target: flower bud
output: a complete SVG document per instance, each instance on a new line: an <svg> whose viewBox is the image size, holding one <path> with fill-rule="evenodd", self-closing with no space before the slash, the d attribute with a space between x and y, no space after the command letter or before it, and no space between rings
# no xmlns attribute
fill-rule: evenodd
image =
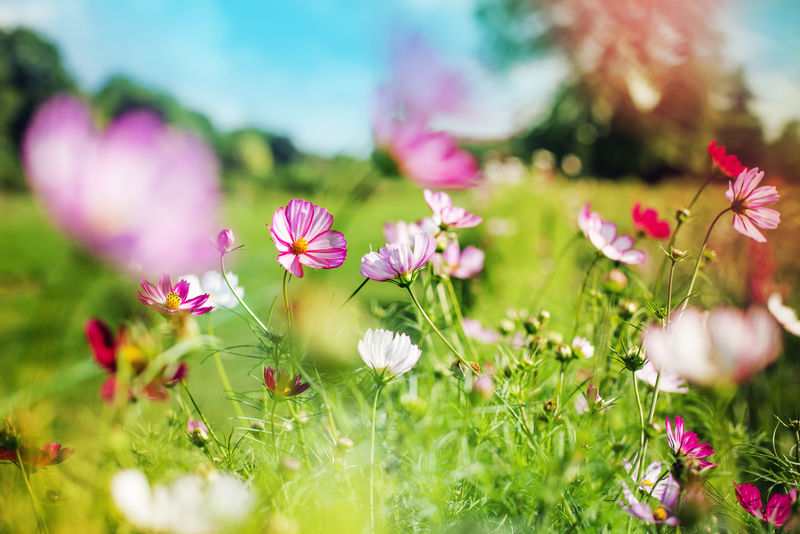
<svg viewBox="0 0 800 534"><path fill-rule="evenodd" d="M295 458L291 457L285 457L280 460L279 467L281 471L287 474L298 472L302 466L299 460Z"/></svg>
<svg viewBox="0 0 800 534"><path fill-rule="evenodd" d="M509 319L502 319L499 324L499 329L503 335L509 335L515 331L515 325L513 321Z"/></svg>
<svg viewBox="0 0 800 534"><path fill-rule="evenodd" d="M619 269L613 269L606 274L603 281L605 289L610 292L617 293L621 292L628 287L628 279L624 272Z"/></svg>
<svg viewBox="0 0 800 534"><path fill-rule="evenodd" d="M685 208L681 209L676 212L676 218L679 223L683 223L687 221L691 214L689 209Z"/></svg>
<svg viewBox="0 0 800 534"><path fill-rule="evenodd" d="M562 343L556 346L555 351L556 359L563 363L567 362L574 358L574 354L572 348L566 344Z"/></svg>
<svg viewBox="0 0 800 534"><path fill-rule="evenodd" d="M222 256L223 255L234 250L234 246L235 240L232 230L228 229L224 229L217 235L215 246Z"/></svg>
<svg viewBox="0 0 800 534"><path fill-rule="evenodd" d="M203 447L207 443L209 438L208 429L204 422L192 419L189 419L187 425L187 430L191 439L193 444L199 447Z"/></svg>
<svg viewBox="0 0 800 534"><path fill-rule="evenodd" d="M474 403L478 404L486 402L494 395L495 387L494 382L491 377L485 375L481 375L472 382L470 393L470 398Z"/></svg>
<svg viewBox="0 0 800 534"><path fill-rule="evenodd" d="M671 247L669 253L670 257L673 261L677 261L683 258L687 255L687 251L685 250L679 249L675 246Z"/></svg>
<svg viewBox="0 0 800 534"><path fill-rule="evenodd" d="M638 306L636 302L630 299L626 299L619 303L619 312L621 317L625 319L629 319L637 312Z"/></svg>
<svg viewBox="0 0 800 534"><path fill-rule="evenodd" d="M351 439L344 437L337 439L337 446L343 449L352 449L354 445L353 441Z"/></svg>
<svg viewBox="0 0 800 534"><path fill-rule="evenodd" d="M535 334L539 331L541 327L541 323L537 317L531 317L523 322L523 326L528 334Z"/></svg>
<svg viewBox="0 0 800 534"><path fill-rule="evenodd" d="M632 372L636 372L643 368L645 362L644 353L640 349L636 348L631 348L626 354L622 356L622 361L625 368Z"/></svg>

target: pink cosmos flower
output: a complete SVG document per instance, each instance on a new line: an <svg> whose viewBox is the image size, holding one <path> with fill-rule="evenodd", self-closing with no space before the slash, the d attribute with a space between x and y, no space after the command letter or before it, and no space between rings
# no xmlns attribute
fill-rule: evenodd
<svg viewBox="0 0 800 534"><path fill-rule="evenodd" d="M689 388L685 384L687 382L675 373L667 369L661 370L661 377L659 383L659 390L670 393L684 394L688 392ZM635 372L636 378L648 384L649 386L654 387L657 379L658 371L650 360L647 360L644 365L640 370Z"/></svg>
<svg viewBox="0 0 800 534"><path fill-rule="evenodd" d="M664 327L655 325L648 327L642 336L647 356L656 369L667 370L684 379L703 385L710 385L731 380L736 381L746 380L756 372L770 365L780 353L781 345L780 333L777 324L766 310L760 307L752 307L745 313L734 308L720 307L705 315L692 308L688 308L675 314L668 325Z"/></svg>
<svg viewBox="0 0 800 534"><path fill-rule="evenodd" d="M90 252L128 271L148 275L160 272L192 271L209 267L214 263L214 252L208 245L208 236L216 231L220 202L218 163L212 150L192 134L167 126L153 113L142 111L129 112L115 119L105 131L100 131L93 122L90 108L78 98L58 96L42 105L32 119L23 139L22 158L30 186L58 226Z"/></svg>
<svg viewBox="0 0 800 534"><path fill-rule="evenodd" d="M639 488L653 498L658 500L658 505L654 508L647 502L640 502L623 481L622 485L625 502L619 503L627 513L650 524L665 524L673 526L680 524L676 514L680 491L680 487L671 474L658 481L661 476L661 462L653 462L648 466ZM626 461L626 469L631 473L632 465ZM636 475L634 471L632 478L636 483Z"/></svg>
<svg viewBox="0 0 800 534"><path fill-rule="evenodd" d="M116 376L119 358L123 358L134 374L138 375L145 370L149 362L149 357L141 347L130 339L125 329L121 328L115 336L104 322L98 319L90 319L85 325L85 333L96 361L109 375L100 390L100 398L106 402L113 402L117 389ZM172 368L167 368L140 392L128 391L127 396L128 400L142 395L152 400L164 400L168 398L167 388L176 384L186 377L188 367L183 362Z"/></svg>
<svg viewBox="0 0 800 534"><path fill-rule="evenodd" d="M0 434L0 462L7 461L18 465L20 457L23 464L32 467L43 467L60 464L73 454L74 450L53 442L45 444L39 448L25 446L20 444L19 446L11 446L3 443ZM19 459L16 452L19 451Z"/></svg>
<svg viewBox="0 0 800 534"><path fill-rule="evenodd" d="M215 239L212 238L212 243L222 256L241 247L234 247L235 239L232 230L228 229L224 229L219 232Z"/></svg>
<svg viewBox="0 0 800 534"><path fill-rule="evenodd" d="M766 238L757 230L756 226L766 229L776 229L780 221L780 215L778 211L764 207L778 202L779 194L774 186L767 186L757 187L764 177L764 173L757 168L742 171L735 180L730 182L726 197L731 203L731 209L733 213L733 226L738 232L753 239L758 242L766 242Z"/></svg>
<svg viewBox="0 0 800 534"><path fill-rule="evenodd" d="M418 233L426 233L434 237L438 230L438 226L433 221L432 217L426 217L419 221L410 223L401 220L395 223L389 222L385 223L383 230L384 236L387 244L405 244L411 247L414 243L414 236Z"/></svg>
<svg viewBox="0 0 800 534"><path fill-rule="evenodd" d="M474 227L481 223L483 219L479 216L467 212L464 208L452 205L452 201L449 195L443 192L438 192L434 193L428 189L424 189L424 196L427 204L433 212L433 220L436 225L451 228L469 228Z"/></svg>
<svg viewBox="0 0 800 534"><path fill-rule="evenodd" d="M718 146L716 141L712 140L708 147L708 153L712 160L713 164L719 168L723 173L729 177L734 178L740 175L742 172L747 171L747 168L741 164L736 156L732 154L726 154L726 149L724 145Z"/></svg>
<svg viewBox="0 0 800 534"><path fill-rule="evenodd" d="M664 239L670 236L671 231L669 223L665 220L659 220L657 211L653 208L647 208L643 210L639 202L634 207L632 213L632 219L637 230L647 236L656 239Z"/></svg>
<svg viewBox="0 0 800 534"><path fill-rule="evenodd" d="M207 442L209 438L209 430L207 426L203 421L189 418L187 424L187 431L189 436L196 445L201 446Z"/></svg>
<svg viewBox="0 0 800 534"><path fill-rule="evenodd" d="M303 383L301 375L292 376L284 370L277 370L267 366L264 370L265 385L273 397L281 398L285 398L298 395L302 393L310 387L310 383Z"/></svg>
<svg viewBox="0 0 800 534"><path fill-rule="evenodd" d="M634 239L627 235L617 235L617 226L613 223L604 221L598 212L591 212L591 206L587 202L579 214L578 224L583 233L598 250L610 259L630 265L639 265L645 261L646 257L644 252L633 248Z"/></svg>
<svg viewBox="0 0 800 534"><path fill-rule="evenodd" d="M347 251L345 236L340 232L331 230L334 218L326 209L303 200L292 199L286 207L281 207L273 214L270 232L274 243L279 252L277 260L287 271L298 278L303 277L303 266L318 269L331 269L341 266L345 260Z"/></svg>
<svg viewBox="0 0 800 534"><path fill-rule="evenodd" d="M204 294L188 299L190 288L189 283L182 279L173 286L169 275L164 274L159 279L157 286L145 279L141 280L141 291L137 291L137 296L142 303L162 314L171 315L178 313L189 313L193 315L200 315L210 312L213 306L202 306L209 298L209 294Z"/></svg>
<svg viewBox="0 0 800 534"><path fill-rule="evenodd" d="M377 252L371 252L363 256L361 262L361 275L376 281L392 281L402 286L407 286L413 283L419 269L429 261L436 248L436 240L428 234L420 233L415 235L413 249L405 244L388 244Z"/></svg>
<svg viewBox="0 0 800 534"><path fill-rule="evenodd" d="M783 526L789 518L791 514L791 507L797 499L797 491L795 487L787 494L783 494L777 493L772 495L766 505L766 511L764 507L761 494L758 488L753 485L745 483L738 485L734 484L737 499L740 505L749 513L758 519L779 527Z"/></svg>
<svg viewBox="0 0 800 534"><path fill-rule="evenodd" d="M468 279L480 273L483 269L485 256L484 252L473 246L468 246L462 251L457 242L452 241L445 249L441 255L438 254L434 256L436 269L439 273L446 274L455 278L462 279Z"/></svg>
<svg viewBox="0 0 800 534"><path fill-rule="evenodd" d="M780 294L776 293L769 296L767 303L768 309L775 319L783 326L785 330L794 335L800 337L800 321L795 310L784 305Z"/></svg>
<svg viewBox="0 0 800 534"><path fill-rule="evenodd" d="M679 484L669 472L664 477L664 470L661 462L655 461L647 466L638 485L641 491L660 501L666 496L670 502L674 493L676 496L680 490ZM637 466L638 452L633 458L633 463L623 458L623 464L627 473L631 475L631 479L636 483L638 464ZM633 469L635 465L637 469Z"/></svg>
<svg viewBox="0 0 800 534"><path fill-rule="evenodd" d="M714 454L713 448L707 443L700 443L697 434L684 430L684 420L679 416L674 417L674 426L669 417L666 418L666 431L669 445L677 455L697 460L701 468L715 468L716 464L701 459Z"/></svg>
<svg viewBox="0 0 800 534"><path fill-rule="evenodd" d="M462 321L462 327L465 335L482 343L487 344L493 344L498 342L502 338L499 332L484 327L479 320L474 319L464 318Z"/></svg>

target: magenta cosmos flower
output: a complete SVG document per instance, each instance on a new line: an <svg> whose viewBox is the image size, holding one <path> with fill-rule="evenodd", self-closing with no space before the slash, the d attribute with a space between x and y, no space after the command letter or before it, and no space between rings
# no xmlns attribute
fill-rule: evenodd
<svg viewBox="0 0 800 534"><path fill-rule="evenodd" d="M141 111L127 113L114 120L105 131L100 131L93 122L91 111L85 103L76 98L59 96L45 103L35 114L25 134L22 151L23 162L30 186L59 227L90 252L131 272L152 275L159 272L185 272L208 268L214 263L214 251L208 244L208 236L216 232L220 202L218 165L212 149L193 135L167 126L153 113Z"/></svg>
<svg viewBox="0 0 800 534"><path fill-rule="evenodd" d="M636 229L643 234L654 239L663 239L668 238L671 232L669 224L666 220L660 220L658 217L658 212L653 208L648 207L643 210L639 202L634 207L632 213L632 218Z"/></svg>
<svg viewBox="0 0 800 534"><path fill-rule="evenodd" d="M420 268L426 264L434 253L436 248L436 240L428 234L422 233L417 233L414 238L414 244L413 248L406 244L388 244L377 252L373 251L363 256L361 262L361 275L376 281L391 281L403 287L410 286L415 279Z"/></svg>
<svg viewBox="0 0 800 534"><path fill-rule="evenodd" d="M764 508L761 494L758 488L753 485L745 483L738 485L734 484L737 499L740 505L749 513L758 519L779 527L783 526L789 518L791 514L791 506L796 501L797 495L797 491L795 487L787 494L783 494L777 493L772 495Z"/></svg>
<svg viewBox="0 0 800 534"><path fill-rule="evenodd" d="M463 207L453 206L452 200L448 194L443 192L436 192L436 194L427 188L424 192L424 197L433 214L433 220L436 225L447 228L469 228L474 227L481 223L483 219L480 216L469 213Z"/></svg>
<svg viewBox="0 0 800 534"><path fill-rule="evenodd" d="M643 251L632 248L634 242L633 238L627 235L617 235L617 226L613 223L603 220L599 213L591 211L591 207L588 202L582 209L578 218L578 224L583 233L600 252L610 259L629 265L637 265L643 263L647 257Z"/></svg>
<svg viewBox="0 0 800 534"><path fill-rule="evenodd" d="M780 215L778 211L764 207L778 202L779 194L774 186L765 186L757 187L764 177L764 173L757 168L745 169L735 180L730 182L726 197L731 203L731 209L733 213L733 226L738 232L753 239L758 242L766 242L766 238L755 228L775 229L780 222Z"/></svg>
<svg viewBox="0 0 800 534"><path fill-rule="evenodd" d="M732 154L726 154L726 148L723 144L718 146L716 141L712 140L709 145L707 150L709 155L712 159L713 164L717 167L726 175L731 178L739 176L742 172L747 171L747 168L741 164L736 156Z"/></svg>
<svg viewBox="0 0 800 534"><path fill-rule="evenodd" d="M701 468L716 468L715 464L701 459L714 454L713 448L707 443L700 443L698 437L695 433L685 430L683 419L679 416L674 417L674 426L669 417L666 418L666 431L669 445L677 455L696 460Z"/></svg>
<svg viewBox="0 0 800 534"><path fill-rule="evenodd" d="M303 383L301 375L292 376L284 370L276 370L271 367L266 367L264 371L265 384L268 390L274 398L285 398L299 395L309 388L311 384Z"/></svg>
<svg viewBox="0 0 800 534"><path fill-rule="evenodd" d="M277 260L288 272L299 278L303 277L303 266L318 269L329 269L339 267L345 260L347 251L345 236L340 232L331 230L334 218L326 209L304 200L292 199L286 207L281 207L273 214L271 227L268 225L274 243L279 252Z"/></svg>
<svg viewBox="0 0 800 534"><path fill-rule="evenodd" d="M178 313L189 313L193 315L202 315L212 310L213 306L203 306L209 298L209 294L202 294L189 299L190 286L188 281L182 279L173 286L169 275L164 274L159 279L157 286L145 279L141 280L141 290L136 293L142 303L162 314L171 315Z"/></svg>
<svg viewBox="0 0 800 534"><path fill-rule="evenodd" d="M457 242L452 241L445 249L441 255L437 254L434 257L437 272L459 279L468 279L474 277L482 271L484 264L485 256L484 252L473 246L468 246L462 250Z"/></svg>

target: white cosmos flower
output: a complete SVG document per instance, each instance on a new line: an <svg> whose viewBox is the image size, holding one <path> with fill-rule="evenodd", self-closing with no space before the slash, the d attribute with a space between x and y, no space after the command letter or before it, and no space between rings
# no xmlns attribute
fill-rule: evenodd
<svg viewBox="0 0 800 534"><path fill-rule="evenodd" d="M417 362L421 355L421 351L416 345L412 344L408 335L380 329L373 330L369 329L358 343L358 351L363 361L379 375L387 380L408 372Z"/></svg>
<svg viewBox="0 0 800 534"><path fill-rule="evenodd" d="M180 534L203 534L217 532L223 527L243 521L249 513L254 503L254 499L246 485L232 475L220 474L207 479L195 474L185 475L177 479L169 486L157 484L152 487L143 473L134 469L117 472L111 483L111 496L117 507L129 522L141 529Z"/></svg>
<svg viewBox="0 0 800 534"><path fill-rule="evenodd" d="M682 394L687 393L689 389L685 381L678 375L668 369L662 369L659 384L659 390L665 392ZM654 388L657 379L658 371L650 360L647 360L642 368L635 373L636 378L646 383Z"/></svg>
<svg viewBox="0 0 800 534"><path fill-rule="evenodd" d="M774 293L769 298L767 302L767 306L770 312L773 316L784 328L788 332L796 336L800 336L800 321L797 316L795 310L784 305L780 294Z"/></svg>
<svg viewBox="0 0 800 534"><path fill-rule="evenodd" d="M589 358L593 357L595 350L594 346L590 343L588 339L576 335L572 341L571 347L574 353L585 358Z"/></svg>
<svg viewBox="0 0 800 534"><path fill-rule="evenodd" d="M209 294L208 305L213 305L215 310L221 307L228 308L234 308L238 305L238 301L236 297L230 290L220 272L215 270L211 270L204 273L201 278L193 274L189 274L179 277L190 283L189 298L205 293ZM227 277L240 299L244 296L244 288L238 286L238 276L229 271Z"/></svg>

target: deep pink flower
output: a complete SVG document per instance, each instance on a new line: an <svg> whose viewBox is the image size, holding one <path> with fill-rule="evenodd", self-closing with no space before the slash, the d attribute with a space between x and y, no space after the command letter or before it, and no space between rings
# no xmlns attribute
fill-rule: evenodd
<svg viewBox="0 0 800 534"><path fill-rule="evenodd" d="M301 375L291 376L284 370L277 371L271 367L266 367L264 371L265 384L267 388L274 397L283 398L299 395L309 388L310 384L306 383L302 383Z"/></svg>
<svg viewBox="0 0 800 534"><path fill-rule="evenodd" d="M718 146L716 141L712 140L708 147L708 155L712 158L713 164L719 168L723 173L729 177L734 178L740 175L742 172L747 171L747 168L741 164L736 156L732 154L726 154L726 149L724 145L720 145Z"/></svg>
<svg viewBox="0 0 800 534"><path fill-rule="evenodd" d="M281 207L273 214L270 232L274 243L279 252L277 260L288 272L297 277L303 277L303 266L318 269L329 269L339 267L345 261L347 250L345 236L340 232L331 230L334 218L326 209L304 200L292 199L286 207Z"/></svg>
<svg viewBox="0 0 800 534"><path fill-rule="evenodd" d="M188 299L190 287L188 282L182 279L173 286L169 275L163 274L159 279L157 286L145 279L141 279L141 291L137 291L137 296L142 303L162 314L171 315L178 313L189 313L193 315L202 315L212 310L213 306L203 306L209 298L209 294L203 294Z"/></svg>
<svg viewBox="0 0 800 534"><path fill-rule="evenodd" d="M738 485L734 484L737 499L740 505L749 513L758 519L780 527L787 521L791 514L791 505L796 501L797 491L795 487L787 494L783 494L777 493L772 495L766 505L766 511L764 508L761 494L758 488L750 484L745 483Z"/></svg>
<svg viewBox="0 0 800 534"><path fill-rule="evenodd" d="M617 235L617 226L613 223L604 221L599 213L591 211L591 205L586 203L579 214L578 221L579 227L594 246L609 259L630 265L637 265L645 262L646 256L643 251L633 248L634 239L627 235Z"/></svg>
<svg viewBox="0 0 800 534"><path fill-rule="evenodd" d="M212 242L221 255L224 255L241 247L234 247L235 239L232 230L228 229L224 229L219 232L215 239L212 238Z"/></svg>
<svg viewBox="0 0 800 534"><path fill-rule="evenodd" d="M756 226L766 229L776 229L780 221L780 215L778 211L764 207L778 202L779 194L774 186L767 186L757 187L764 177L764 173L756 167L742 172L734 181L730 181L726 197L731 203L731 209L733 213L733 227L739 232L759 242L766 242L766 238L757 230Z"/></svg>
<svg viewBox="0 0 800 534"><path fill-rule="evenodd" d="M434 256L434 260L439 257L435 265L438 272L460 279L468 279L480 273L483 269L485 256L484 252L473 246L468 246L462 251L457 242L453 241L445 248L442 254Z"/></svg>
<svg viewBox="0 0 800 534"><path fill-rule="evenodd" d="M656 239L663 239L668 238L671 232L669 223L665 220L659 220L657 211L653 208L647 208L642 211L641 203L637 203L634 207L632 213L632 219L637 230L650 237Z"/></svg>
<svg viewBox="0 0 800 534"><path fill-rule="evenodd" d="M683 418L676 415L674 419L674 426L669 417L666 418L666 431L669 445L677 455L697 460L701 468L713 468L717 466L710 462L701 459L714 454L713 448L707 443L700 443L696 434L685 430Z"/></svg>
<svg viewBox="0 0 800 534"><path fill-rule="evenodd" d="M414 245L413 249L406 244L388 244L377 252L373 251L363 256L361 262L361 275L376 281L392 281L402 286L407 286L413 283L419 269L429 261L436 248L436 240L428 234L422 233L417 233L414 238Z"/></svg>
<svg viewBox="0 0 800 534"><path fill-rule="evenodd" d="M434 192L425 188L424 193L425 200L433 213L433 220L436 225L451 228L468 228L475 227L483 221L482 217L469 213L464 208L452 205L452 200L448 194L443 192Z"/></svg>
<svg viewBox="0 0 800 534"><path fill-rule="evenodd" d="M216 232L220 202L218 165L212 149L193 135L165 125L154 113L141 111L129 112L114 120L103 133L93 123L91 111L85 103L73 97L60 96L50 100L37 111L25 134L22 151L23 162L30 185L56 223L71 237L92 253L129 271L149 275L159 272L183 272L204 269L213 265L215 255L208 245L208 236Z"/></svg>
<svg viewBox="0 0 800 534"><path fill-rule="evenodd" d="M112 402L117 392L116 376L119 358L124 358L133 373L137 375L144 371L149 363L150 357L140 345L130 340L126 330L122 327L115 336L107 325L99 319L90 319L85 325L85 333L96 361L109 375L100 390L100 397L107 402ZM183 379L187 373L186 364L180 363L173 369L166 369L149 384L143 388L142 394L152 400L165 400L168 396L166 389ZM127 395L128 399L138 397L140 392L128 391Z"/></svg>

